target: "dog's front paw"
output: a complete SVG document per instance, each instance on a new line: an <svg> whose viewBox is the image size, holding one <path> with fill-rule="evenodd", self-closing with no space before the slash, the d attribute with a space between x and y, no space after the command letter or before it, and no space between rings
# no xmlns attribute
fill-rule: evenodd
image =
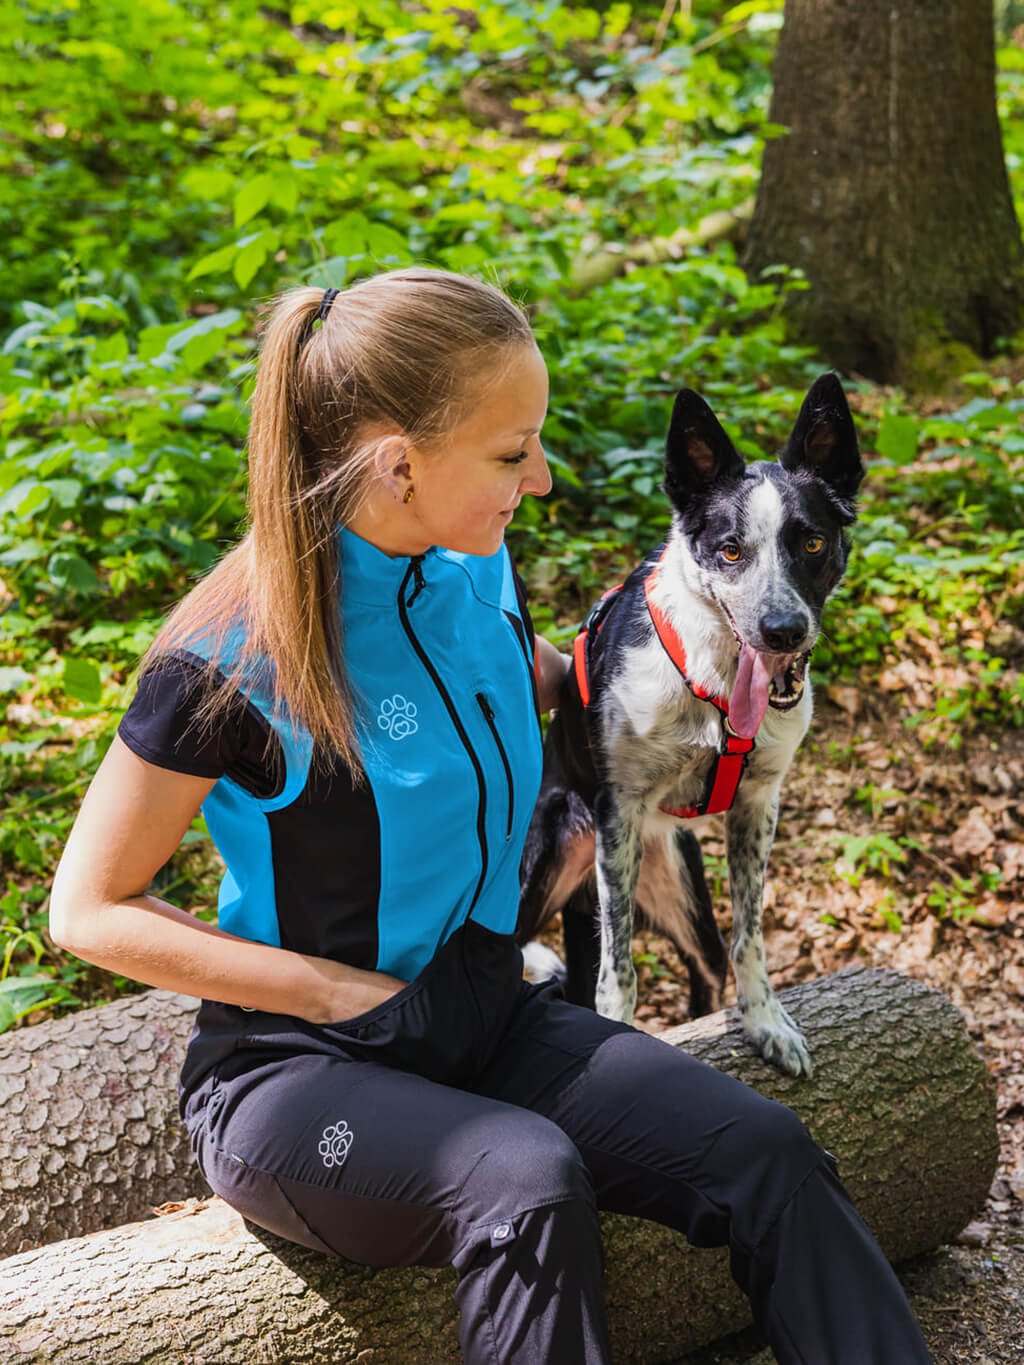
<svg viewBox="0 0 1024 1365"><path fill-rule="evenodd" d="M743 1012L744 1031L764 1059L786 1074L796 1077L811 1077L812 1065L806 1040L791 1017L773 994L762 1006L746 1008Z"/></svg>
<svg viewBox="0 0 1024 1365"><path fill-rule="evenodd" d="M635 970L630 966L628 972L618 976L612 971L601 970L598 978L595 995L595 1010L600 1016L621 1022L632 1023L636 1003L637 983Z"/></svg>

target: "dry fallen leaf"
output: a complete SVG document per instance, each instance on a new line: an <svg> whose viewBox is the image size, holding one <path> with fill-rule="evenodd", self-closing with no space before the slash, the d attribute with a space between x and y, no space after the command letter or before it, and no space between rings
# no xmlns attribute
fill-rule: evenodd
<svg viewBox="0 0 1024 1365"><path fill-rule="evenodd" d="M954 855L959 858L967 856L980 857L995 841L995 835L986 820L981 808L975 805L966 818L952 834L951 845Z"/></svg>
<svg viewBox="0 0 1024 1365"><path fill-rule="evenodd" d="M833 684L826 686L826 695L830 701L852 717L856 717L860 711L862 698L860 690L856 687Z"/></svg>
<svg viewBox="0 0 1024 1365"><path fill-rule="evenodd" d="M1004 842L993 856L1000 867L1004 881L1009 882L1024 876L1024 843Z"/></svg>

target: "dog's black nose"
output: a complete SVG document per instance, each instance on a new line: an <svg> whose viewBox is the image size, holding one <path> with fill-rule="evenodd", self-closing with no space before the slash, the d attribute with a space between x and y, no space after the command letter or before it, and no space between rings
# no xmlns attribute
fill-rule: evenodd
<svg viewBox="0 0 1024 1365"><path fill-rule="evenodd" d="M808 622L805 616L778 614L765 616L760 623L760 632L769 650L778 653L791 653L805 640L808 628Z"/></svg>

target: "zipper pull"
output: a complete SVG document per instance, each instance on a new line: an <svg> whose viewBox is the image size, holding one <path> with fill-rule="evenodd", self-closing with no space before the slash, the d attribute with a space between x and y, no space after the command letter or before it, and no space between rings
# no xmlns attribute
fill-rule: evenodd
<svg viewBox="0 0 1024 1365"><path fill-rule="evenodd" d="M413 557L411 564L414 575L414 589L411 595L407 598L406 606L410 608L419 594L426 586L426 582L422 567L422 563L423 555Z"/></svg>

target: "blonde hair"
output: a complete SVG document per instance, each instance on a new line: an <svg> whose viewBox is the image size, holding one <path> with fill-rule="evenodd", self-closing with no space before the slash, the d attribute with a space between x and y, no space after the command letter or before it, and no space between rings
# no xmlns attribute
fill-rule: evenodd
<svg viewBox="0 0 1024 1365"><path fill-rule="evenodd" d="M316 322L325 291L306 286L289 289L271 300L261 342L248 442L247 531L172 609L137 666L140 679L172 650L187 649L207 660L204 694L195 712L195 723L212 731L255 679L272 700L275 720L285 716L312 736L314 764L327 772L340 757L358 782L362 775L353 704L342 653L337 527L351 519L370 486L380 427L402 432L428 453L471 413L499 362L513 360L516 347L536 344L526 312L499 288L464 274L413 266L368 277L337 294L322 323ZM225 640L236 632L241 649L225 651ZM216 686L218 671L228 685Z"/></svg>

